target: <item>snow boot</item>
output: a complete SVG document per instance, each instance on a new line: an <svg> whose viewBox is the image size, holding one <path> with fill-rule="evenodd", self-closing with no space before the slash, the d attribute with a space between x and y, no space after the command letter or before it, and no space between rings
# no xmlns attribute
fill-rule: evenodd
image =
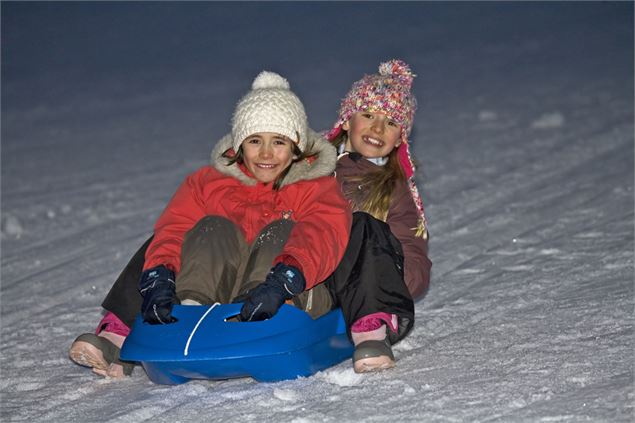
<svg viewBox="0 0 635 423"><path fill-rule="evenodd" d="M353 358L354 370L357 373L362 373L378 371L388 369L395 366L395 359L388 340L387 338L383 340L369 340L361 342L356 346Z"/></svg>
<svg viewBox="0 0 635 423"><path fill-rule="evenodd" d="M398 319L396 315L382 312L378 312L363 317L357 320L351 327L351 335L355 348L353 359L354 369L355 373L362 373L378 371L394 367L395 365L395 359L392 351L388 333L397 333L398 327Z"/></svg>
<svg viewBox="0 0 635 423"><path fill-rule="evenodd" d="M129 376L132 372L134 367L134 363L121 361L119 359L120 349L113 343L104 337L96 335L92 333L86 333L79 336L73 343L70 349L69 354L70 358L76 363L83 366L105 371L109 368L110 364L115 363L121 365L123 368L124 375Z"/></svg>

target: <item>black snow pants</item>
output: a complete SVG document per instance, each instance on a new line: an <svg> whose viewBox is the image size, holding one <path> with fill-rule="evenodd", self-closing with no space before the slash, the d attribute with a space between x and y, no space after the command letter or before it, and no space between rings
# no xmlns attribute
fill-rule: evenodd
<svg viewBox="0 0 635 423"><path fill-rule="evenodd" d="M352 323L365 316L379 312L398 315L398 333L389 332L389 339L393 344L407 335L414 325L414 303L403 278L403 253L400 243L391 232L388 225L363 212L354 212L351 235L343 258L333 273L323 282L333 299L333 307L341 307L349 334ZM102 304L103 308L113 313L127 325L131 327L136 316L140 311L143 298L138 290L138 283L142 272L145 259L145 253L152 239L150 237L134 255L115 282Z"/></svg>

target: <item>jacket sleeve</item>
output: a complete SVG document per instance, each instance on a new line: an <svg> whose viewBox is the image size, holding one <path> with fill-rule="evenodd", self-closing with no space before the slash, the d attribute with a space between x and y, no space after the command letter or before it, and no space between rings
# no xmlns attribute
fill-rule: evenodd
<svg viewBox="0 0 635 423"><path fill-rule="evenodd" d="M427 292L430 280L430 271L432 263L428 257L428 240L421 237L415 237L415 230L419 217L413 200L406 186L402 189L396 190L394 200L387 217L387 222L390 227L391 231L401 243L404 255L404 276L405 282L412 296L416 300L422 298Z"/></svg>
<svg viewBox="0 0 635 423"><path fill-rule="evenodd" d="M145 257L144 270L160 265L164 265L177 273L181 270L181 249L185 234L201 219L206 215L203 203L200 196L205 167L188 176L178 189L156 222L154 229L154 238L148 248Z"/></svg>
<svg viewBox="0 0 635 423"><path fill-rule="evenodd" d="M300 264L306 280L306 289L309 289L323 281L334 271L342 258L349 240L352 221L352 215L348 203L342 195L338 184L334 177L323 177L313 180L295 184L298 191L298 198L294 210L294 218L295 224L282 252L274 261L274 264L286 261L290 257L295 261Z"/></svg>

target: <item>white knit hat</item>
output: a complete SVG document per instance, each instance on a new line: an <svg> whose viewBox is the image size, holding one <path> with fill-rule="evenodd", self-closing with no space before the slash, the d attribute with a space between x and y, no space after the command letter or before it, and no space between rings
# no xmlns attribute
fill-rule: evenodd
<svg viewBox="0 0 635 423"><path fill-rule="evenodd" d="M233 148L236 152L241 144L248 136L258 132L271 132L283 135L294 141L303 152L307 144L308 124L306 115L303 105L297 96L291 91L288 81L277 73L262 71L254 80L252 84L252 90L245 95L238 103L233 116L232 123Z"/></svg>

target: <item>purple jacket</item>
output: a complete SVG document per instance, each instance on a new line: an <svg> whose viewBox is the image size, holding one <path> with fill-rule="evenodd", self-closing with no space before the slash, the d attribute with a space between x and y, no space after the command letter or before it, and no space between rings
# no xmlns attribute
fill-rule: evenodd
<svg viewBox="0 0 635 423"><path fill-rule="evenodd" d="M429 286L431 262L427 255L428 251L427 239L420 237L415 237L415 231L411 228L416 228L419 219L416 207L405 181L395 187L386 221L395 237L400 241L404 255L404 278L409 291L415 300L422 298L427 292ZM349 180L348 178L379 170L377 165L365 159L359 154L352 153L341 156L338 160L336 167L336 177L341 186L345 197L350 201L353 211L360 211L367 194L362 187L356 186L355 182Z"/></svg>

